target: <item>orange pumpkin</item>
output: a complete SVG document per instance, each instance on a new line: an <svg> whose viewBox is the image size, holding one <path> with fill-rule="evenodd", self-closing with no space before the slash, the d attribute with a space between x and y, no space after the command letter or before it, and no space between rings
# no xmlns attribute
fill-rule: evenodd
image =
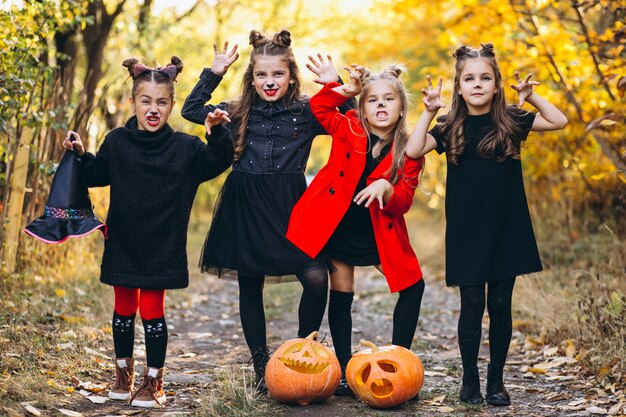
<svg viewBox="0 0 626 417"><path fill-rule="evenodd" d="M341 370L340 365L332 350L315 340L319 333L314 332L305 338L292 339L284 343L271 357L267 365L265 373L265 380L270 396L283 403L305 405L326 400L332 395L337 387L341 377Z"/></svg>
<svg viewBox="0 0 626 417"><path fill-rule="evenodd" d="M370 347L354 354L346 367L346 377L348 384L357 397L374 408L388 408L400 405L416 396L423 385L424 377L424 368L419 358L412 352L404 347L393 345L379 347L370 342L361 340L360 345Z"/></svg>

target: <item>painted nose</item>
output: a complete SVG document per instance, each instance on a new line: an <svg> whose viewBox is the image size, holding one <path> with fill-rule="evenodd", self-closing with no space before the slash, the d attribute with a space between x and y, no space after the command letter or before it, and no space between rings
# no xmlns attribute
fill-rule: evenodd
<svg viewBox="0 0 626 417"><path fill-rule="evenodd" d="M266 83L266 86L270 89L272 89L275 85L273 82L271 83Z"/></svg>
<svg viewBox="0 0 626 417"><path fill-rule="evenodd" d="M379 102L378 105L378 107L384 107L384 102Z"/></svg>

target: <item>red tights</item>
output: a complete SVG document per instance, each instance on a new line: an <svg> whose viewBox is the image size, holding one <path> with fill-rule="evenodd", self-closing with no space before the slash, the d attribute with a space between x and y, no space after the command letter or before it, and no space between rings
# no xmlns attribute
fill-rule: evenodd
<svg viewBox="0 0 626 417"><path fill-rule="evenodd" d="M118 315L125 316L131 316L135 314L139 311L142 320L150 320L164 317L164 308L165 290L155 290L132 288L114 286L115 299L114 310Z"/></svg>

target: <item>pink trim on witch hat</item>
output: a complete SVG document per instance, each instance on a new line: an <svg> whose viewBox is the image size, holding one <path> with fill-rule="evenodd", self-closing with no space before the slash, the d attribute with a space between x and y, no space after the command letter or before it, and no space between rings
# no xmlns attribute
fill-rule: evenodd
<svg viewBox="0 0 626 417"><path fill-rule="evenodd" d="M42 216L36 219L24 229L25 233L46 243L53 244L61 243L70 238L84 236L96 230L101 230L106 240L107 236L107 227L97 219L93 211L86 184L82 175L80 164L80 159L75 152L65 152L57 168L53 181L49 197Z"/></svg>

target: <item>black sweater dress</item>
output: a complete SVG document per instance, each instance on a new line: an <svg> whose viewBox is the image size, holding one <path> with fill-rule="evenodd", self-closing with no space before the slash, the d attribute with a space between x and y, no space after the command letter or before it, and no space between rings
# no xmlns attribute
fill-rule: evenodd
<svg viewBox="0 0 626 417"><path fill-rule="evenodd" d="M186 248L187 230L191 208L199 184L220 174L231 164L233 155L233 148L226 131L220 126L214 127L206 145L199 138L175 131L168 125L155 132L138 130L136 117L132 116L124 127L114 129L106 137L96 155L86 153L81 157L83 172L90 187L110 185L110 203L106 222L108 231L101 268L101 281L110 285L146 289L164 289L183 288L188 286L188 273Z"/></svg>

